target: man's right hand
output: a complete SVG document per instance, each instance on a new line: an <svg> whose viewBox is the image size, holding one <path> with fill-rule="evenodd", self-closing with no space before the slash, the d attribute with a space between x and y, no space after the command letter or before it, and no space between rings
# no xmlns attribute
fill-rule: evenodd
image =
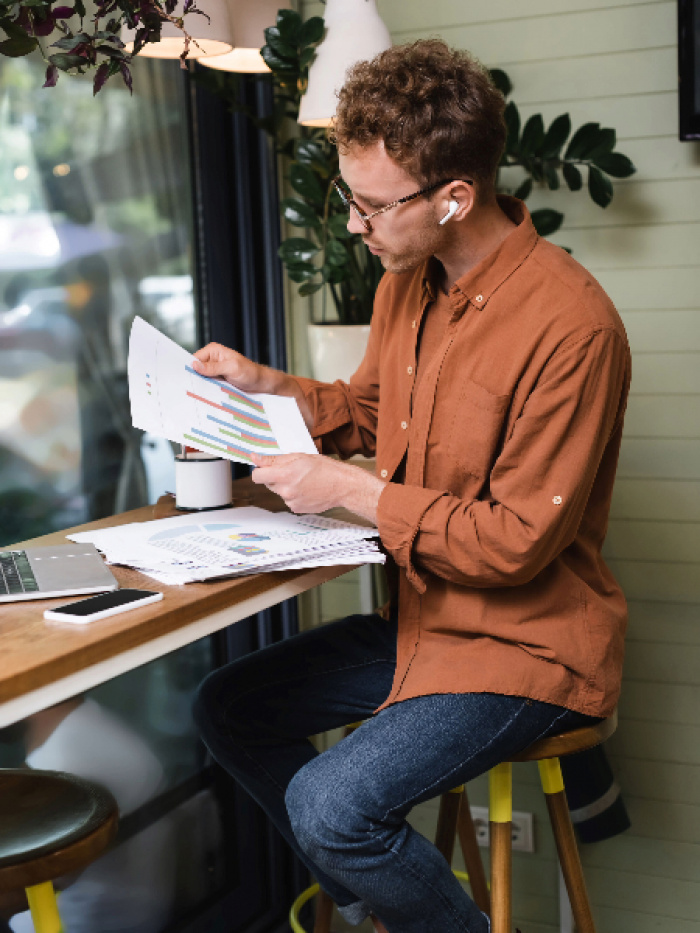
<svg viewBox="0 0 700 933"><path fill-rule="evenodd" d="M295 379L284 372L254 362L236 351L217 343L210 343L196 352L194 356L193 367L200 375L215 378L222 378L245 392L278 395L296 398L303 418L311 430L313 419L309 406Z"/></svg>
<svg viewBox="0 0 700 933"><path fill-rule="evenodd" d="M222 378L243 391L253 393L286 394L280 391L287 375L254 362L237 352L217 343L211 343L194 353L194 368L201 375L214 378Z"/></svg>

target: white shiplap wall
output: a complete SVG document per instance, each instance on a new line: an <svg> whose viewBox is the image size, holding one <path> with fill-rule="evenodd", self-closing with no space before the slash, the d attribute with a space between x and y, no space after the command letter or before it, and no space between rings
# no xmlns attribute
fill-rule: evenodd
<svg viewBox="0 0 700 933"><path fill-rule="evenodd" d="M617 129L619 149L631 157L639 171L631 179L616 182L613 204L603 212L582 192L535 193L529 207L550 205L566 213L565 225L554 240L573 249L575 257L596 275L618 306L627 328L634 357L633 384L606 551L609 562L625 589L631 609L619 732L608 745L634 826L626 835L582 849L600 933L700 933L700 144L677 141L676 3L668 2L577 0L430 0L378 0L379 9L396 43L438 35L453 45L468 49L489 66L505 68L514 83L513 98L525 117L540 111L547 122L567 110L575 126L592 119ZM554 933L558 928L557 884L554 854L534 770L521 766L516 773L516 809L533 810L537 818L537 853L515 858L516 918L525 933ZM477 781L471 795L478 804L486 801L485 783ZM304 13L323 13L320 3L305 3ZM415 818L422 826L430 821L431 807Z"/></svg>

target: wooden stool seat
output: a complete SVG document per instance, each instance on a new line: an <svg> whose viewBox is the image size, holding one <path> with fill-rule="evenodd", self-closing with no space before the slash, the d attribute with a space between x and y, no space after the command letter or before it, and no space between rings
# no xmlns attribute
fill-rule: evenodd
<svg viewBox="0 0 700 933"><path fill-rule="evenodd" d="M104 788L71 774L36 770L0 769L0 890L11 891L25 888L36 930L50 933L61 928L51 881L57 877L82 869L98 857L116 834L118 822L118 808L114 797Z"/></svg>
<svg viewBox="0 0 700 933"><path fill-rule="evenodd" d="M617 725L617 711L609 717L594 725L562 733L542 739L530 746L522 752L512 757L512 762L537 761L544 759L563 757L570 754L583 751L599 745L606 740L615 732Z"/></svg>

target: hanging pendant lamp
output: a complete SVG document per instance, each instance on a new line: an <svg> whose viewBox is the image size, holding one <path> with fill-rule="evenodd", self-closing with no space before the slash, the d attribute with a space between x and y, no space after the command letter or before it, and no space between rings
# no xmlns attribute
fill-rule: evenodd
<svg viewBox="0 0 700 933"><path fill-rule="evenodd" d="M196 59L210 55L219 55L229 52L233 46L233 39L228 6L225 0L198 0L197 6L206 16L191 12L184 17L184 28L191 37L187 58ZM161 31L161 37L158 42L146 44L138 54L143 57L170 59L178 59L185 49L185 38L182 31L173 23L164 19ZM127 52L132 52L136 30L123 29L121 35ZM174 18L182 15L183 2L179 2L173 14Z"/></svg>
<svg viewBox="0 0 700 933"><path fill-rule="evenodd" d="M371 59L391 46L391 37L377 10L376 0L327 0L324 15L327 33L317 49L317 53L309 71L308 87L301 100L298 122L308 126L329 126L334 116L337 105L337 91L343 86L348 69L358 61Z"/></svg>
<svg viewBox="0 0 700 933"><path fill-rule="evenodd" d="M288 0L229 0L229 12L233 31L234 47L232 51L222 55L207 56L198 60L201 64L214 69L242 73L264 73L270 70L260 54L260 49L265 43L264 29L275 25L278 11L291 7Z"/></svg>

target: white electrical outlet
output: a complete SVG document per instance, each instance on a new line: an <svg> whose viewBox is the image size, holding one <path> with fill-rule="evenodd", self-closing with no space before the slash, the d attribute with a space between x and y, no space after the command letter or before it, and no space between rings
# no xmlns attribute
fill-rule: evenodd
<svg viewBox="0 0 700 933"><path fill-rule="evenodd" d="M512 818L512 848L519 851L534 852L533 814L528 812L513 811ZM489 823L489 812L487 807L471 806L471 812L476 832L477 843L483 847L488 847L490 842Z"/></svg>

